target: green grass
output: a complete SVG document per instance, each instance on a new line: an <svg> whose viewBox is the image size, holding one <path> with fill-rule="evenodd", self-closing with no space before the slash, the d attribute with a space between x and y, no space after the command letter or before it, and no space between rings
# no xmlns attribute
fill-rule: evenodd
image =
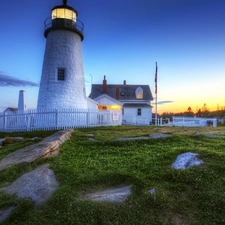
<svg viewBox="0 0 225 225"><path fill-rule="evenodd" d="M12 152L21 148L23 148L29 145L31 145L41 141L42 140L46 137L47 137L58 131L34 131L30 132L20 132L6 133L0 132L0 139L4 138L7 140L3 142L3 146L1 146L0 151L0 160ZM13 137L23 137L23 139L19 140L14 139ZM31 139L36 138L33 140Z"/></svg>
<svg viewBox="0 0 225 225"><path fill-rule="evenodd" d="M37 210L31 201L17 199L16 196L10 196L0 192L0 210L12 205L17 206L12 215L2 224L39 224L55 225L59 224L96 225L149 225L173 224L186 225L225 224L225 138L211 138L203 136L192 136L196 132L225 135L225 128L197 128L155 127L102 127L104 128L76 129L71 138L62 145L59 156L25 165L19 165L8 168L0 173L0 187L9 184L23 173L30 171L41 164L48 163L55 173L60 185L51 198ZM122 184L132 185L132 194L124 203L94 202L81 198L86 193ZM193 167L186 170L176 170L170 167L175 160L177 155L188 151L196 152L205 163L198 167ZM117 137L147 136L151 133L170 133L174 135L168 138L128 141L117 141ZM151 188L156 188L156 196L148 193ZM94 134L96 141L89 140L88 134Z"/></svg>

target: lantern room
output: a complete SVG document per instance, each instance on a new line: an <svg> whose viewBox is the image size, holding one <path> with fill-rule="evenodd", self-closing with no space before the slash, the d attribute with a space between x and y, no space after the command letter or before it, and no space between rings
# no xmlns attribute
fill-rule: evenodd
<svg viewBox="0 0 225 225"><path fill-rule="evenodd" d="M75 10L63 7L64 8L57 8L59 7L55 8L52 11L52 20L57 19L66 19L71 20L76 23L76 14L77 12Z"/></svg>
<svg viewBox="0 0 225 225"><path fill-rule="evenodd" d="M74 21L72 22L76 23L77 11L71 7L67 5L67 0L63 0L63 5L57 6L52 9L52 20L60 19L64 19Z"/></svg>
<svg viewBox="0 0 225 225"><path fill-rule="evenodd" d="M55 6L52 10L52 12L51 17L50 17L45 20L45 27L44 36L47 37L48 33L53 30L60 29L68 30L73 31L79 34L81 38L82 41L84 39L83 35L82 30L83 32L84 27L83 23L77 19L78 13L75 9L67 5L67 0L63 0L63 4L58 6Z"/></svg>

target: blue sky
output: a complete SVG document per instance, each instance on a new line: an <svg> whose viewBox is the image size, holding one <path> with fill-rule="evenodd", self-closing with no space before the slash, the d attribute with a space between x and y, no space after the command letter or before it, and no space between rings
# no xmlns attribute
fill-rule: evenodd
<svg viewBox="0 0 225 225"><path fill-rule="evenodd" d="M85 23L84 40L82 44L87 96L90 92L91 78L93 83L101 83L105 74L109 84L122 84L124 79L129 84L149 84L154 95L155 62L158 61L158 101L162 103L158 105L159 112L184 111L190 106L195 111L206 103L209 108L214 110L219 106L225 106L225 0L94 0L68 0L68 4L78 10L78 19ZM1 2L1 16L0 25L1 29L0 46L1 57L0 66L0 112L7 107L17 107L19 90L26 90L27 108L36 108L38 94L38 87L30 84L40 82L45 45L45 39L43 35L44 25L44 20L51 16L51 10L54 6L62 4L62 0L6 0ZM7 76L24 81L13 85L7 82Z"/></svg>

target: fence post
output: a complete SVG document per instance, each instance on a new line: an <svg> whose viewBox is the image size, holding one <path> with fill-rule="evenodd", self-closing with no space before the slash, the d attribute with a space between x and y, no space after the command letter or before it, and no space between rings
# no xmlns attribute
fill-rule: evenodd
<svg viewBox="0 0 225 225"><path fill-rule="evenodd" d="M3 126L3 132L5 132L7 125L7 112L4 112Z"/></svg>
<svg viewBox="0 0 225 225"><path fill-rule="evenodd" d="M28 118L27 121L27 131L30 131L31 118L31 114L29 112L29 116L27 113Z"/></svg>
<svg viewBox="0 0 225 225"><path fill-rule="evenodd" d="M58 109L55 109L55 126L57 130L58 128Z"/></svg>
<svg viewBox="0 0 225 225"><path fill-rule="evenodd" d="M89 127L89 115L90 113L88 109L87 108L86 115L86 126Z"/></svg>

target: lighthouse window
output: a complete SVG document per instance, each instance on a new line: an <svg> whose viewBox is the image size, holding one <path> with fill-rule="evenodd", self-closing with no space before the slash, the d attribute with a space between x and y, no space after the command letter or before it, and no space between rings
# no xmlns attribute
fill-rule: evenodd
<svg viewBox="0 0 225 225"><path fill-rule="evenodd" d="M57 68L57 80L63 81L64 79L65 81L65 69L63 68Z"/></svg>

